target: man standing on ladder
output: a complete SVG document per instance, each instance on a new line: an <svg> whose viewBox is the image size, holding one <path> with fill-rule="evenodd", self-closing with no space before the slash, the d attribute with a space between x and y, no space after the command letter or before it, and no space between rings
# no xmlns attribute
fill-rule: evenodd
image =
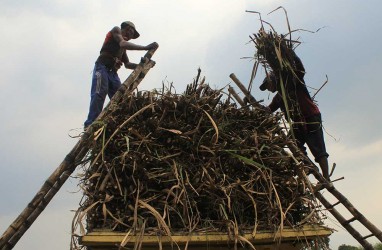
<svg viewBox="0 0 382 250"><path fill-rule="evenodd" d="M91 98L89 111L87 119L84 123L85 130L90 125L91 125L101 112L105 101L106 95L111 99L121 85L120 79L116 71L123 65L128 69L136 69L137 64L130 62L126 53L126 50L148 50L157 48L158 44L154 42L146 46L139 45L129 42L129 40L138 38L140 35L137 31L134 24L129 21L124 21L120 27L115 26L112 30L108 32L105 39L93 71L91 91Z"/></svg>
<svg viewBox="0 0 382 250"><path fill-rule="evenodd" d="M281 74L281 79L272 72L266 76L263 82L260 86L261 91L267 90L273 93L277 92L272 101L267 108L271 112L273 112L280 108L283 112L287 119L292 121L291 129L297 144L304 154L307 154L306 149L304 145L307 144L316 161L320 166L324 178L329 181L328 153L326 151L322 126L321 113L317 106L313 101L306 87L304 80L305 69L299 57L293 52L293 60L296 71L292 74ZM283 91L286 97L286 100L283 99ZM281 88L281 84L283 84L283 88Z"/></svg>

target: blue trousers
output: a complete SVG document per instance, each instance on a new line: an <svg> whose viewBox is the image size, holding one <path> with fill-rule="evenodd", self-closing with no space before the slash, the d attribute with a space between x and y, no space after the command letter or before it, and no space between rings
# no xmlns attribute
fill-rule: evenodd
<svg viewBox="0 0 382 250"><path fill-rule="evenodd" d="M92 79L91 94L91 98L89 111L87 119L84 123L85 127L89 126L98 116L101 112L107 95L109 95L110 100L122 84L118 75L115 71L109 69L104 65L100 63L96 62L94 67Z"/></svg>

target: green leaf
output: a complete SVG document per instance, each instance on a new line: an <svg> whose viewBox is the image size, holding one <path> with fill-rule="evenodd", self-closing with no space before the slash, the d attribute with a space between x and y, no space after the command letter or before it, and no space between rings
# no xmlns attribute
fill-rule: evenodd
<svg viewBox="0 0 382 250"><path fill-rule="evenodd" d="M226 152L233 156L239 159L240 160L241 160L245 163L251 166L252 166L256 167L270 170L271 169L267 167L262 164L255 161L249 158L233 153L229 151Z"/></svg>

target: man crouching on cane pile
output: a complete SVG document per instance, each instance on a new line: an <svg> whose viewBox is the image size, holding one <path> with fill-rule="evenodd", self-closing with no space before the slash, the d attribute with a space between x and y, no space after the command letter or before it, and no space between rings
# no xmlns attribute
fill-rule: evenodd
<svg viewBox="0 0 382 250"><path fill-rule="evenodd" d="M111 99L121 85L120 79L116 71L124 64L125 68L130 69L135 69L138 65L130 62L126 54L126 50L150 50L158 47L158 43L154 42L146 46L139 45L129 42L129 40L138 38L140 35L137 31L134 24L129 21L124 21L120 27L115 26L112 30L108 32L105 39L98 58L95 64L93 72L91 91L91 98L89 112L87 119L84 124L85 130L98 116L102 110L106 95Z"/></svg>
<svg viewBox="0 0 382 250"><path fill-rule="evenodd" d="M277 76L272 72L267 75L260 87L262 91L267 90L273 93L277 92L272 101L267 108L271 112L273 112L280 108L288 120L291 119L291 128L299 148L307 155L304 145L306 143L314 157L316 162L320 165L323 177L327 180L329 180L328 160L328 154L326 151L322 126L321 114L317 106L313 101L307 89L303 79L305 72L303 65L300 59L294 53L294 62L297 70L292 74L280 74ZM285 95L285 101L283 98L283 91ZM280 88L282 83L284 88Z"/></svg>

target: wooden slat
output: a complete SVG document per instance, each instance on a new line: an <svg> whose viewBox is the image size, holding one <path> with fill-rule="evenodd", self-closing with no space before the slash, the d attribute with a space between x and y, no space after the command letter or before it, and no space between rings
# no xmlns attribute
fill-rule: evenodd
<svg viewBox="0 0 382 250"><path fill-rule="evenodd" d="M365 236L362 238L365 239L375 236L374 234L370 234Z"/></svg>
<svg viewBox="0 0 382 250"><path fill-rule="evenodd" d="M332 234L332 230L325 227L315 226L305 226L305 227L298 229L285 228L282 232L262 231L257 232L254 236L250 233L241 235L247 240L254 244L264 244L269 243L274 244L278 242L289 241L294 241L300 239L311 239L317 237L324 237ZM189 236L176 234L171 236L153 236L147 235L143 236L142 241L144 246L158 245L159 240L164 245L176 244L181 245L189 244L189 246L202 245L226 245L235 241L233 238L225 233L220 233L196 234L196 233ZM102 231L98 232L92 232L82 237L80 241L81 245L88 246L104 246L109 245L111 246L120 244L126 236L126 233L116 232L107 232ZM129 236L129 242L127 246L131 246L141 236Z"/></svg>
<svg viewBox="0 0 382 250"><path fill-rule="evenodd" d="M331 209L336 206L342 203L338 201L338 202L335 203L330 205L331 206L327 207L327 209Z"/></svg>

